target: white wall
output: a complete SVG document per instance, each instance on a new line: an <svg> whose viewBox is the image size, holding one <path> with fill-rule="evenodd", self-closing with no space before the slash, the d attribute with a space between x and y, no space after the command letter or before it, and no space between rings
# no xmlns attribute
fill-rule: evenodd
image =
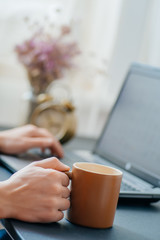
<svg viewBox="0 0 160 240"><path fill-rule="evenodd" d="M78 68L69 75L67 80L71 86L73 95L73 100L77 110L78 125L77 134L97 137L102 129L105 119L108 113L107 102L107 73L108 60L111 54L113 46L113 38L115 34L115 27L117 24L119 13L119 6L121 1L117 0L112 1L100 0L96 0L92 1L88 0L65 0L42 0L38 1L34 0L6 0L1 3L0 16L0 98L0 125L18 125L22 123L26 115L27 107L24 103L22 98L23 94L29 89L29 84L22 65L17 60L14 50L15 44L20 43L30 35L33 30L27 26L36 21L43 23L47 28L47 22L43 19L45 18L62 23L69 23L73 18L72 24L74 37L78 42L83 54L78 63ZM57 7L62 9L62 12L59 16L55 9ZM30 18L29 23L24 22L26 16ZM103 75L100 71L104 71Z"/></svg>
<svg viewBox="0 0 160 240"><path fill-rule="evenodd" d="M160 46L159 41L160 37L159 24L160 26L159 0L111 0L38 0L6 0L1 2L0 15L0 115L0 125L20 125L25 117L27 107L22 100L22 96L29 88L29 84L22 65L17 60L14 51L15 44L19 43L28 37L33 29L29 29L24 21L25 16L31 17L32 22L37 21L43 23L47 28L47 22L44 21L44 15L55 22L66 23L72 22L73 32L73 36L79 44L83 53L79 59L78 64L78 68L66 76L68 84L70 84L72 95L77 111L78 125L77 134L81 135L97 137L99 135L109 111L114 102L128 68L130 64L134 61L160 66ZM61 13L55 12L57 7L62 9Z"/></svg>

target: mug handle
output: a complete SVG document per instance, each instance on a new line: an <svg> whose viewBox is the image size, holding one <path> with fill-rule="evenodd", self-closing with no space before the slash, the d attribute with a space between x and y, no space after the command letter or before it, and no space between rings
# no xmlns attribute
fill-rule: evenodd
<svg viewBox="0 0 160 240"><path fill-rule="evenodd" d="M71 171L67 171L65 172L64 172L69 178L71 181L72 177L72 172Z"/></svg>

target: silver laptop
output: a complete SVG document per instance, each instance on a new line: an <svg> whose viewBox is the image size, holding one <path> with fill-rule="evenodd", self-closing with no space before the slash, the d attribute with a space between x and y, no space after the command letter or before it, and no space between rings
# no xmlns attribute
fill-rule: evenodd
<svg viewBox="0 0 160 240"><path fill-rule="evenodd" d="M74 161L89 161L111 166L121 169L123 172L123 177L120 194L120 201L148 202L152 202L160 200L160 69L146 65L135 63L131 65L131 66L127 74L120 92L100 137L97 142L93 152L86 151L66 152L65 157L62 161L71 166ZM30 161L23 156L15 157L0 155L1 161L13 171L20 169ZM30 153L30 159L37 160L34 154Z"/></svg>

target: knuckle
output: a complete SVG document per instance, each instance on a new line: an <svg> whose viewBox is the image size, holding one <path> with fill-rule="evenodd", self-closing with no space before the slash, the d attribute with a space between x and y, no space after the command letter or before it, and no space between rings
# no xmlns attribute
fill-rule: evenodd
<svg viewBox="0 0 160 240"><path fill-rule="evenodd" d="M27 166L35 167L39 167L39 162L40 164L41 160L37 160L32 162ZM42 170L43 169L37 168L35 169L38 171Z"/></svg>
<svg viewBox="0 0 160 240"><path fill-rule="evenodd" d="M40 128L41 133L43 133L45 135L52 136L48 130L44 128Z"/></svg>
<svg viewBox="0 0 160 240"><path fill-rule="evenodd" d="M56 195L60 195L61 194L61 190L59 185L58 184L54 184L53 189L54 194Z"/></svg>
<svg viewBox="0 0 160 240"><path fill-rule="evenodd" d="M66 187L64 191L65 197L66 198L68 198L70 195L70 190Z"/></svg>
<svg viewBox="0 0 160 240"><path fill-rule="evenodd" d="M49 222L53 221L54 216L55 217L53 213L50 211L44 211L46 212L42 214L39 218L39 222L44 222L42 223Z"/></svg>
<svg viewBox="0 0 160 240"><path fill-rule="evenodd" d="M47 222L45 223L49 222L47 223L51 222L55 222L59 221L64 217L64 213L60 211L53 209L49 211L47 211L44 213L43 214L43 215L39 217L39 222L45 222L43 223Z"/></svg>
<svg viewBox="0 0 160 240"><path fill-rule="evenodd" d="M59 221L63 219L64 215L64 213L60 211L59 212L59 213L57 217L56 221Z"/></svg>
<svg viewBox="0 0 160 240"><path fill-rule="evenodd" d="M35 125L29 124L27 126L29 132L32 133L36 131L37 129L37 127Z"/></svg>
<svg viewBox="0 0 160 240"><path fill-rule="evenodd" d="M59 160L55 157L53 157L53 160L56 167L59 163Z"/></svg>
<svg viewBox="0 0 160 240"><path fill-rule="evenodd" d="M65 201L65 210L67 210L70 206L70 202L67 198Z"/></svg>
<svg viewBox="0 0 160 240"><path fill-rule="evenodd" d="M54 181L54 182L59 181L60 177L60 172L57 171L53 169L50 171L48 171L48 175L55 180Z"/></svg>
<svg viewBox="0 0 160 240"><path fill-rule="evenodd" d="M70 182L68 176L66 174L64 175L65 179L66 186L68 186Z"/></svg>
<svg viewBox="0 0 160 240"><path fill-rule="evenodd" d="M67 197L71 196L70 195L70 191L67 187Z"/></svg>

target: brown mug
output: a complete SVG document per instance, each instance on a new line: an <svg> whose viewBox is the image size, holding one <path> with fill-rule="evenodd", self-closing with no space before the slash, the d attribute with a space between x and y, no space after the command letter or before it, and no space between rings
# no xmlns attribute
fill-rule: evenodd
<svg viewBox="0 0 160 240"><path fill-rule="evenodd" d="M66 211L66 218L72 223L78 224L83 226L95 228L107 228L112 227L116 210L120 189L121 182L122 178L122 173L120 170L110 167L98 164L92 163L88 163L78 162L73 165L72 172L66 174L72 179L71 184L71 193L70 198L71 204L70 208Z"/></svg>

